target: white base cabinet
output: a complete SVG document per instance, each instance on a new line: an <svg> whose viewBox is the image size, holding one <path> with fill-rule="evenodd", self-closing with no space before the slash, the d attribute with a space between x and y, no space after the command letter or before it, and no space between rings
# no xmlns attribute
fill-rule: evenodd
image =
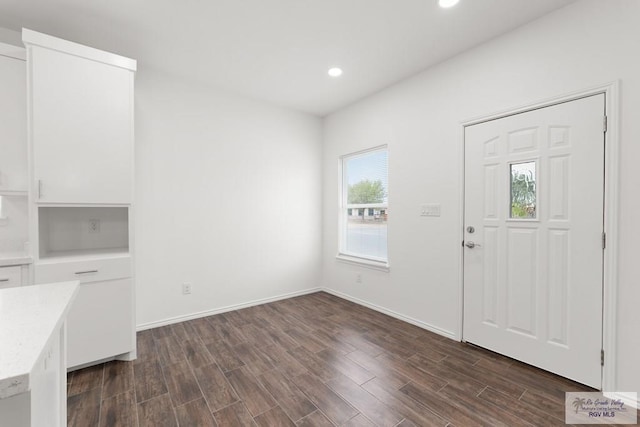
<svg viewBox="0 0 640 427"><path fill-rule="evenodd" d="M81 284L77 299L68 316L68 330L67 367L72 368L88 364L100 360L131 352L134 348L133 337L131 331L133 322L132 311L127 305L132 301L132 279L121 279L104 282L92 282Z"/></svg>
<svg viewBox="0 0 640 427"><path fill-rule="evenodd" d="M135 354L135 327L133 315L133 281L131 277L131 260L128 255L109 259L80 259L64 261L57 260L35 265L35 280L37 284L74 280L80 280L80 289L75 302L69 313L67 320L67 368L75 368L85 366L98 361L126 354L128 359Z"/></svg>

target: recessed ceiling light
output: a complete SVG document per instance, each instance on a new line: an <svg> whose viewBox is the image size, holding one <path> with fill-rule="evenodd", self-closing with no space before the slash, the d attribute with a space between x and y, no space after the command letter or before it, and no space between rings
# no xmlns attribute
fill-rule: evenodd
<svg viewBox="0 0 640 427"><path fill-rule="evenodd" d="M443 8L449 8L454 6L460 1L458 0L439 0L439 6Z"/></svg>
<svg viewBox="0 0 640 427"><path fill-rule="evenodd" d="M342 69L335 67L328 70L328 75L332 77L338 77L342 75L343 73Z"/></svg>

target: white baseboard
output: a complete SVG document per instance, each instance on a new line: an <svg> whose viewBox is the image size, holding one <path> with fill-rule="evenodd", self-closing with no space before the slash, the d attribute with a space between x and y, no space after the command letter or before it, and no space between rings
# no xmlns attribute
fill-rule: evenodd
<svg viewBox="0 0 640 427"><path fill-rule="evenodd" d="M338 291L329 288L319 287L309 289L252 301L189 314L141 324L137 325L137 331L141 331L154 328L218 314L281 300L322 291L382 313L445 337L456 340L455 334L435 326L407 316Z"/></svg>
<svg viewBox="0 0 640 427"><path fill-rule="evenodd" d="M178 323L185 321L214 315L222 313L241 309L263 304L294 297L322 291L323 289L319 287L304 290L256 300L244 303L227 306L215 309L198 312L186 315L178 316L157 321L140 324L136 326L136 330L140 331L168 325Z"/></svg>
<svg viewBox="0 0 640 427"><path fill-rule="evenodd" d="M435 326L382 307L332 289L326 288L322 288L321 290L338 297L382 313L432 332L457 341L455 334Z"/></svg>
<svg viewBox="0 0 640 427"><path fill-rule="evenodd" d="M627 405L636 409L640 409L640 403L638 400L638 393L622 392L602 392L605 396L611 399L618 399L622 401Z"/></svg>

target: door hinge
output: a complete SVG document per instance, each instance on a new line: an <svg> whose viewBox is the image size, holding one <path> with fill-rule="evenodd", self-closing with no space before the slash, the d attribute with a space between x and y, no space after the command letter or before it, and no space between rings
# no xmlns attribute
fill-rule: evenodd
<svg viewBox="0 0 640 427"><path fill-rule="evenodd" d="M604 349L601 349L601 355L600 359L601 363L601 366L604 366L604 360L605 354Z"/></svg>
<svg viewBox="0 0 640 427"><path fill-rule="evenodd" d="M606 234L604 231L602 234L602 248L603 250L606 249Z"/></svg>
<svg viewBox="0 0 640 427"><path fill-rule="evenodd" d="M605 116L603 116L603 132L606 133L608 129L608 118L605 114Z"/></svg>

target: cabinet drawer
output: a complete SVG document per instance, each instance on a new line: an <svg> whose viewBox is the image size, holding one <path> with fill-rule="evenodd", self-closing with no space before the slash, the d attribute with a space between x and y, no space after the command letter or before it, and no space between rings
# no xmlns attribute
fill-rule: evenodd
<svg viewBox="0 0 640 427"><path fill-rule="evenodd" d="M12 287L21 286L22 282L21 273L21 266L10 266L8 267L0 267L0 289Z"/></svg>
<svg viewBox="0 0 640 427"><path fill-rule="evenodd" d="M86 283L93 282L126 278L131 276L131 258L128 256L118 258L61 262L41 264L35 264L35 284L39 284L56 282L74 280L78 280L82 283Z"/></svg>

